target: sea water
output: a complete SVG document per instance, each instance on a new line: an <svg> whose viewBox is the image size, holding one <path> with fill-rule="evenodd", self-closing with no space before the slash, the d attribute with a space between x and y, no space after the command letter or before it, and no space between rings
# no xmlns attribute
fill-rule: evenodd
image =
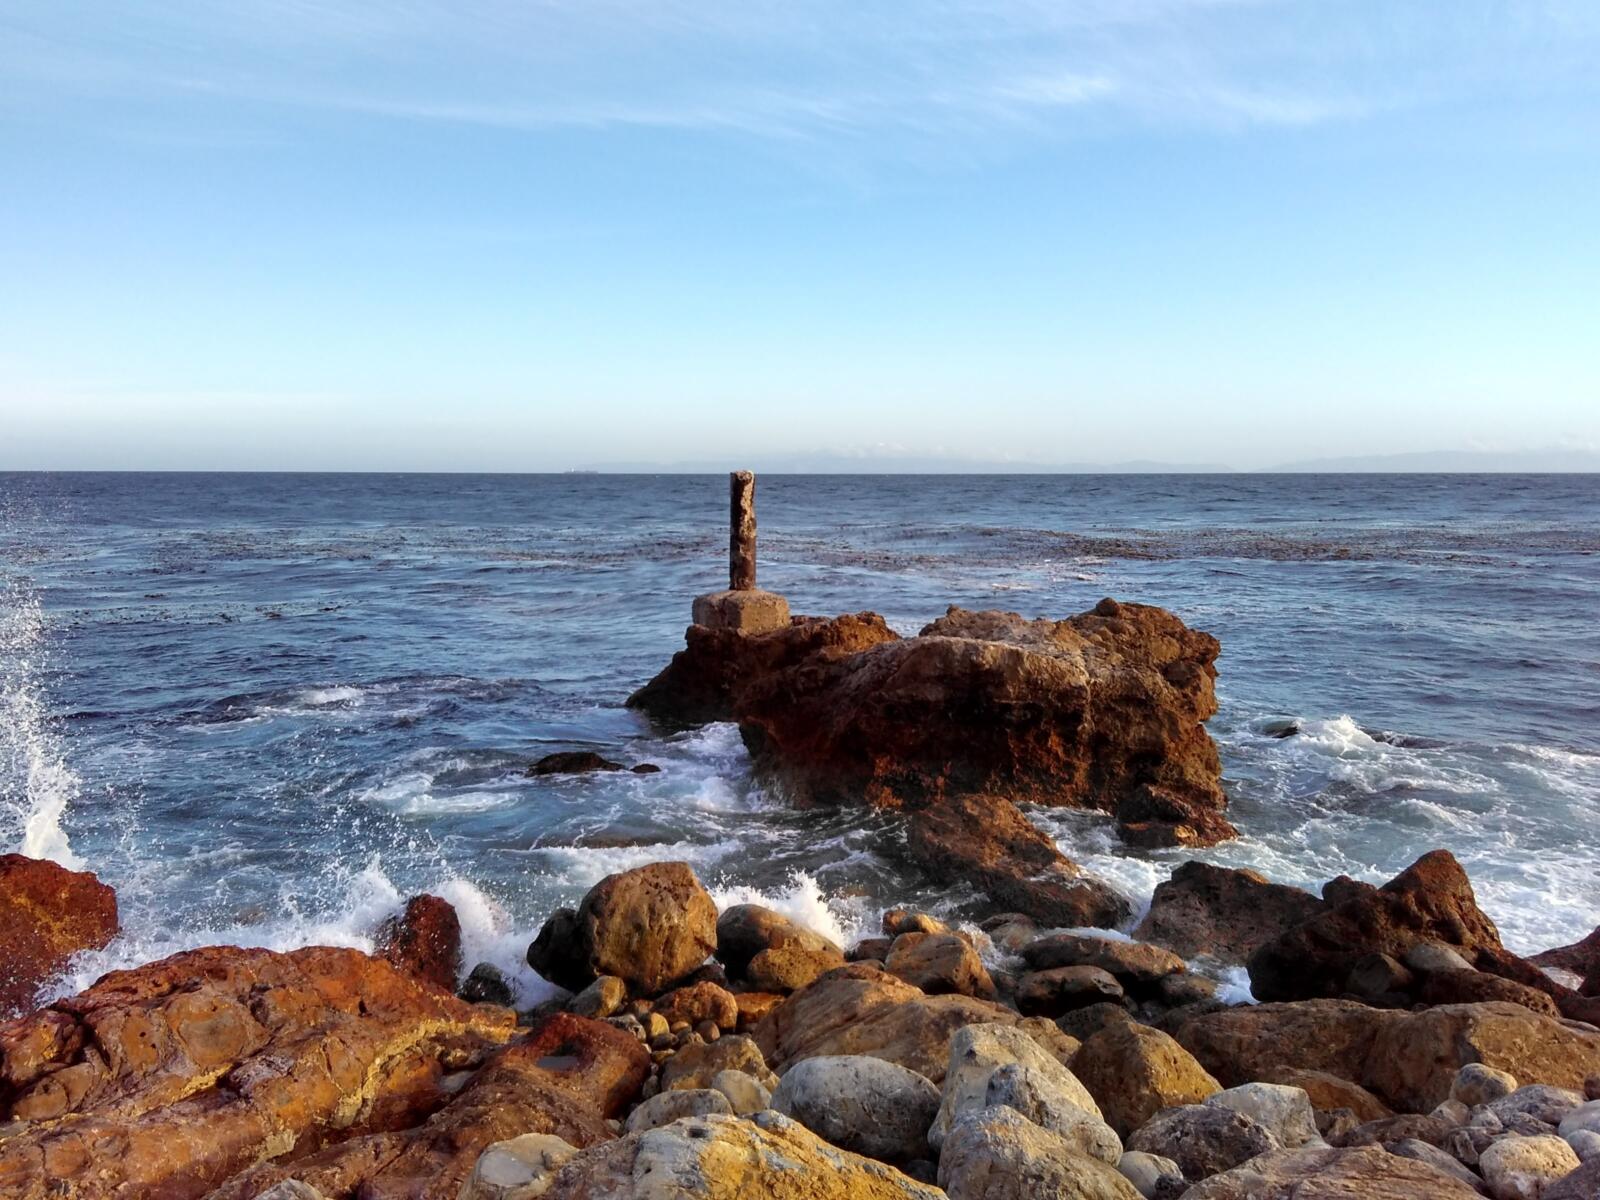
<svg viewBox="0 0 1600 1200"><path fill-rule="evenodd" d="M736 728L660 731L621 703L680 647L692 596L725 583L726 479L691 476L0 474L0 847L90 868L118 889L125 931L106 951L81 957L57 991L83 986L102 971L204 943L369 945L374 927L418 890L445 895L461 912L469 956L510 970L528 1001L546 991L521 958L543 917L609 872L660 859L688 860L721 900L769 902L840 940L872 927L884 906L909 901L959 915L974 893L904 864L896 818L862 809L795 813L753 780ZM1524 953L1578 938L1600 923L1600 485L1593 476L769 476L758 481L762 581L807 614L875 609L908 634L956 603L1061 618L1109 596L1163 605L1220 639L1218 740L1239 840L1199 852L1123 848L1103 815L1034 809L1066 853L1144 902L1175 865L1193 856L1313 887L1339 873L1380 882L1434 846L1456 852L1509 945ZM527 778L530 761L568 747L663 767L662 773Z"/></svg>

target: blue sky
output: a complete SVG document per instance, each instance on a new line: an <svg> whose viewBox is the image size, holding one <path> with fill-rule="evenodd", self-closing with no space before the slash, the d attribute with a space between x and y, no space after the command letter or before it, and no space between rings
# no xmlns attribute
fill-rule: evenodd
<svg viewBox="0 0 1600 1200"><path fill-rule="evenodd" d="M556 469L612 461L721 460L793 451L1061 462L1156 459L1252 466L1325 455L1452 449L1600 448L1600 5L1590 0L1011 0L917 3L619 0L528 3L4 0L0 24L0 467Z"/></svg>

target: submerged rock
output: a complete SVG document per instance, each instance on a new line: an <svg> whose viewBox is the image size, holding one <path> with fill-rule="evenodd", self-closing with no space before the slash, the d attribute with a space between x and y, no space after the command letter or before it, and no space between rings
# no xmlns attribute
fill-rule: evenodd
<svg viewBox="0 0 1600 1200"><path fill-rule="evenodd" d="M14 854L0 855L0 1020L32 1009L40 988L60 974L75 953L103 948L119 932L116 893L91 873L70 870L53 862Z"/></svg>
<svg viewBox="0 0 1600 1200"><path fill-rule="evenodd" d="M1129 901L1109 885L1091 877L1064 856L1050 838L1035 826L1012 801L1000 795L975 793L943 798L908 814L907 851L913 860L939 877L963 879L987 893L993 901L1032 920L1051 926L1117 926L1133 913Z"/></svg>
<svg viewBox="0 0 1600 1200"><path fill-rule="evenodd" d="M618 772L626 769L623 764L608 760L591 751L568 751L553 753L545 756L528 767L526 774L532 777L565 774L578 774L598 772Z"/></svg>

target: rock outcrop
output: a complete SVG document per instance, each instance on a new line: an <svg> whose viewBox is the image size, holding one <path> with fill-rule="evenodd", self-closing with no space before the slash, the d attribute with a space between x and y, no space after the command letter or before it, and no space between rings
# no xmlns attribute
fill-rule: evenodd
<svg viewBox="0 0 1600 1200"><path fill-rule="evenodd" d="M1581 1091L1586 1078L1600 1072L1600 1033L1551 1018L1516 1004L1486 1003L1443 1006L1410 1012L1374 1008L1351 1001L1318 1000L1239 1007L1193 1016L1178 1023L1172 1034L1216 1078L1229 1087L1278 1077L1286 1067L1326 1073L1359 1084L1399 1111L1425 1114L1449 1098L1461 1067L1475 1063L1509 1073L1512 1077Z"/></svg>
<svg viewBox="0 0 1600 1200"><path fill-rule="evenodd" d="M119 931L115 892L91 873L70 870L50 861L9 854L0 856L0 1020L31 1009L40 988L61 973L75 953L104 947Z"/></svg>
<svg viewBox="0 0 1600 1200"><path fill-rule="evenodd" d="M1386 1007L1506 1000L1590 1023L1600 1022L1600 998L1586 997L1558 983L1537 966L1504 950L1492 920L1479 908L1467 873L1447 850L1429 852L1380 888L1341 878L1324 886L1324 909L1260 947L1248 961L1252 990L1258 999L1273 1001L1356 994Z"/></svg>
<svg viewBox="0 0 1600 1200"><path fill-rule="evenodd" d="M1162 609L1107 600L1088 613L1062 621L1028 621L1015 614L952 609L913 638L898 638L874 613L823 620L796 617L787 628L751 636L693 625L684 651L653 681L630 698L629 704L674 721L736 720L760 770L798 804L864 803L914 809L953 797L975 794L1114 812L1125 839L1140 845L1205 845L1234 835L1225 817L1218 754L1202 725L1215 711L1214 680L1218 643Z"/></svg>
<svg viewBox="0 0 1600 1200"><path fill-rule="evenodd" d="M532 1134L552 1136L579 1150L608 1141L614 1136L607 1123L637 1096L648 1070L648 1055L637 1041L610 1025L557 1013L534 1026L527 1036L494 1053L454 1098L416 1127L353 1138L289 1162L254 1167L211 1194L208 1200L252 1200L267 1188L291 1179L311 1186L327 1200L455 1200L481 1155L489 1146Z"/></svg>
<svg viewBox="0 0 1600 1200"><path fill-rule="evenodd" d="M444 1076L477 1065L512 1034L515 1016L507 1009L473 1007L357 951L315 947L286 954L226 947L187 952L143 967L107 975L87 991L0 1027L0 1122L22 1122L0 1145L0 1194L15 1200L163 1197L175 1200L202 1195L261 1160L312 1153L333 1141L411 1126L445 1103Z"/></svg>
<svg viewBox="0 0 1600 1200"><path fill-rule="evenodd" d="M1345 994L1353 968L1367 955L1380 954L1399 960L1417 943L1436 942L1458 949L1470 964L1480 948L1501 948L1497 929L1478 907L1467 875L1449 851L1437 850L1426 855L1380 889L1356 885L1344 899L1264 945L1248 960L1252 991L1262 1001L1296 1000Z"/></svg>

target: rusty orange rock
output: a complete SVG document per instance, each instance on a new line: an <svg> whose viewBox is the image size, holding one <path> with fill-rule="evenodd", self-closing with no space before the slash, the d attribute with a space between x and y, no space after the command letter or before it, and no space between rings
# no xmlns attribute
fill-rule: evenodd
<svg viewBox="0 0 1600 1200"><path fill-rule="evenodd" d="M0 1019L31 1009L41 987L60 973L75 953L105 947L118 932L118 918L115 891L91 873L72 871L51 862L11 853L0 857Z"/></svg>
<svg viewBox="0 0 1600 1200"><path fill-rule="evenodd" d="M545 1019L525 1037L495 1053L459 1094L417 1128L357 1138L291 1162L263 1165L246 1172L212 1194L211 1200L251 1200L272 1185L292 1178L307 1183L331 1200L455 1200L480 1153L493 1143L532 1133L554 1134L580 1150L614 1138L605 1122L636 1098L650 1068L649 1052L632 1036L604 1023L560 1012Z"/></svg>
<svg viewBox="0 0 1600 1200"><path fill-rule="evenodd" d="M11 1200L43 1200L47 1197L185 1200L204 1195L255 1162L312 1152L358 1135L413 1125L445 1103L444 1076L474 1067L513 1033L515 1017L508 1009L470 1005L354 949L310 948L286 954L228 946L187 952L131 971L113 972L79 995L0 1026L0 1120L28 1123L0 1142L0 1194Z"/></svg>
<svg viewBox="0 0 1600 1200"><path fill-rule="evenodd" d="M423 894L410 898L401 916L389 918L380 928L375 938L377 954L397 966L450 991L455 990L462 959L460 922L453 906L440 897Z"/></svg>

